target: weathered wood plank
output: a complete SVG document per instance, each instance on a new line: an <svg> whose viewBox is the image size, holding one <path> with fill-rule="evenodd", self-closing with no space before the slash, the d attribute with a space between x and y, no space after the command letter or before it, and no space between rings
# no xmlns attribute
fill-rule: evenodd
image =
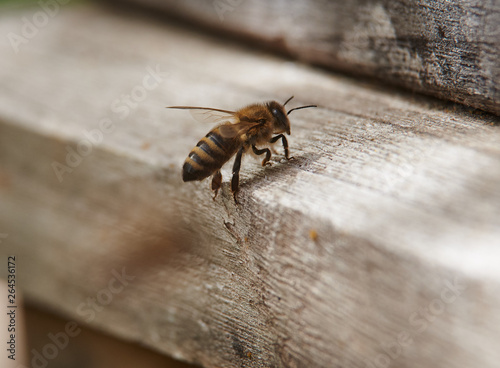
<svg viewBox="0 0 500 368"><path fill-rule="evenodd" d="M462 107L365 84L224 43L185 29L104 9L92 4L65 9L14 55L7 39L0 39L0 91L0 233L7 234L0 252L18 254L20 283L29 300L53 309L73 320L146 345L180 359L210 367L421 367L496 367L500 357L496 342L500 339L498 244L500 236L500 134L498 118ZM209 128L192 120L186 112L164 110L165 105L192 104L231 109L253 102L274 98L283 100L295 93L294 105L316 103L321 108L299 111L293 114L290 147L296 161L282 162L277 154L272 167L264 169L256 161L245 160L241 174L240 206L234 206L228 187L230 168L224 170L224 187L214 203L207 182L183 184L179 170L188 151ZM18 28L22 14L1 17L0 33L5 34ZM53 164L68 165L71 170L58 179ZM67 152L87 149L80 163ZM99 142L91 146L83 142L92 138Z"/></svg>
<svg viewBox="0 0 500 368"><path fill-rule="evenodd" d="M393 1L389 0L363 1L300 0L272 2L261 0L218 0L214 1L192 0L188 1L126 0L159 9L197 24L231 34L253 38L262 44L290 54L298 59L356 75L371 76L393 84L495 113L500 116L500 1L427 1L417 0Z"/></svg>
<svg viewBox="0 0 500 368"><path fill-rule="evenodd" d="M28 362L24 365L31 368L40 367L79 367L84 366L134 368L138 367L157 368L196 368L197 366L179 362L136 345L117 340L109 336L95 332L80 325L76 330L74 336L68 337L66 348L52 360L44 361L42 357L36 365L32 365ZM25 312L28 326L30 327L28 331L29 348L36 350L41 356L47 344L48 336L57 336L60 345L64 346L66 340L61 333L65 331L73 321L55 317L48 313L28 307ZM14 363L11 367L20 368L24 367ZM2 367L9 368L9 366Z"/></svg>

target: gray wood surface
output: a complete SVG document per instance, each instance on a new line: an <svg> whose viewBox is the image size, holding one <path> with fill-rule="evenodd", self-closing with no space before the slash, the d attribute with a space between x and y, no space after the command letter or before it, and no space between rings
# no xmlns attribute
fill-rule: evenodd
<svg viewBox="0 0 500 368"><path fill-rule="evenodd" d="M313 0L274 1L256 0L217 0L213 1L195 0L180 1L170 0L128 0L142 5L147 5L209 28L221 31L225 35L235 35L251 38L273 49L287 53L298 59L339 71L374 77L378 80L492 112L500 116L500 0L476 1L433 1L411 0L398 1L384 0L371 1Z"/></svg>
<svg viewBox="0 0 500 368"><path fill-rule="evenodd" d="M221 41L185 28L92 5L67 6L15 54L7 38L0 38L0 208L1 258L13 253L19 258L19 287L31 303L48 308L71 320L144 345L174 357L209 367L497 367L500 360L500 267L500 125L497 117L449 103L420 97L318 70ZM283 101L294 93L293 106L314 103L321 107L293 112L290 148L295 161L285 162L278 144L272 167L264 168L250 157L242 165L240 205L235 207L228 186L230 167L225 168L222 192L214 203L208 182L182 183L180 170L187 153L211 127L194 121L186 111L168 111L163 106L187 104L232 109L267 99ZM26 11L0 17L0 35L18 31ZM68 166L58 179L53 165ZM82 159L67 154L73 150L83 153Z"/></svg>

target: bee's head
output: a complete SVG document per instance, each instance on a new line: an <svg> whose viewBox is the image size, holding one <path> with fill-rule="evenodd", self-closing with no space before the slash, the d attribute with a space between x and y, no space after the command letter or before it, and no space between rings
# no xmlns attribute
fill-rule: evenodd
<svg viewBox="0 0 500 368"><path fill-rule="evenodd" d="M293 97L292 96L282 105L275 101L272 101L267 104L267 106L272 115L274 119L274 133L281 133L285 132L290 136L290 124L288 116L292 111L300 109L314 107L318 107L315 105L311 105L303 106L291 109L287 113L284 107Z"/></svg>
<svg viewBox="0 0 500 368"><path fill-rule="evenodd" d="M290 136L290 123L283 105L282 105L275 101L272 101L267 104L267 106L273 117L274 121L274 128L273 133L281 133L285 132Z"/></svg>

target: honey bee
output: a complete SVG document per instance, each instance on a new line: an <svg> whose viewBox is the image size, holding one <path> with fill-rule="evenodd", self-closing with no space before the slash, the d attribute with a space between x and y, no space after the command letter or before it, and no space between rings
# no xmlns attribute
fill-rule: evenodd
<svg viewBox="0 0 500 368"><path fill-rule="evenodd" d="M292 111L318 106L310 105L293 108L287 112L284 107L293 97L292 95L283 105L275 101L250 105L235 111L231 111L212 108L184 106L171 106L167 108L191 110L193 116L199 120L222 123L208 132L190 152L183 165L182 176L184 182L204 179L213 174L211 187L214 192L214 201L221 186L222 181L221 168L232 156L236 154L232 172L231 189L235 203L238 203L236 197L239 187L239 175L242 155L250 149L257 155L265 155L261 166L270 165L271 152L269 148L257 148L257 146L272 144L281 139L286 160L290 160L288 142L283 132L290 135L290 124L288 116Z"/></svg>

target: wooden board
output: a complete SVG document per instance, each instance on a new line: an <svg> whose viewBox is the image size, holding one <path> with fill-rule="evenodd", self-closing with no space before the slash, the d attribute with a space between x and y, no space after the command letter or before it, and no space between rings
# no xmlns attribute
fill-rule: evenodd
<svg viewBox="0 0 500 368"><path fill-rule="evenodd" d="M500 318L500 250L500 125L497 117L456 105L404 93L308 67L176 26L90 4L65 7L15 54L7 38L0 38L0 203L1 263L9 253L18 256L19 288L31 302L47 307L71 320L147 346L170 356L207 367L496 367L499 360ZM230 167L223 169L224 183L218 200L212 201L208 182L182 183L180 169L188 152L211 126L194 121L186 111L168 111L163 106L186 104L232 109L267 99L283 100L295 94L291 107L314 103L321 107L293 112L290 148L295 161L285 162L280 145L269 169L249 157L242 163L240 205L234 205L228 185ZM23 16L30 20L34 13L3 14L0 33L19 32ZM68 172L54 172L54 166L67 166Z"/></svg>
<svg viewBox="0 0 500 368"><path fill-rule="evenodd" d="M500 115L500 1L454 1L450 2L411 0L398 1L384 0L372 1L312 0L275 1L253 0L178 1L148 0L126 0L185 19L196 25L218 31L226 37L230 35L253 39L257 44L279 52L284 52L295 58L332 69L357 75L374 77L381 81L485 110Z"/></svg>
<svg viewBox="0 0 500 368"><path fill-rule="evenodd" d="M42 355L47 344L47 336L57 336L61 345L67 344L57 357L46 362L46 366L71 367L80 367L105 368L111 367L134 368L140 366L150 368L196 368L197 366L179 362L136 345L124 342L88 329L82 326L75 329L75 336L65 338L60 332L66 330L73 322L56 317L48 313L28 307L26 311L27 324L31 327L28 331L29 351L35 350L38 354ZM43 366L45 362L41 357L38 366ZM29 362L25 366L34 367ZM12 367L21 368L15 365Z"/></svg>

